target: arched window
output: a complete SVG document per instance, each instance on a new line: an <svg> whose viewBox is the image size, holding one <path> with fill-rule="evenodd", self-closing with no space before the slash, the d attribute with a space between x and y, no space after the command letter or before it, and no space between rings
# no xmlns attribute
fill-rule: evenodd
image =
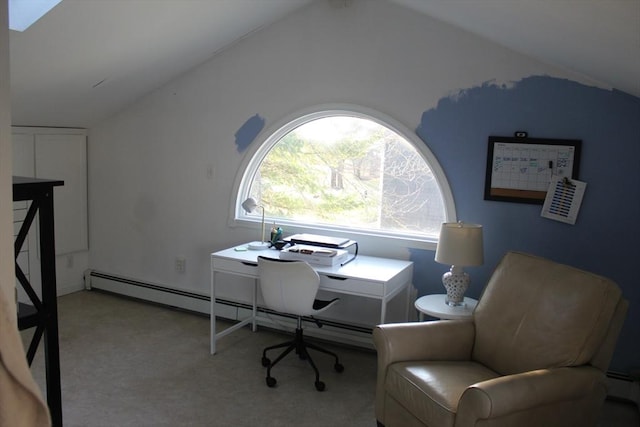
<svg viewBox="0 0 640 427"><path fill-rule="evenodd" d="M406 131L402 126L374 112L363 113L360 107L357 112L351 109L329 109L301 115L272 132L250 157L239 184L235 207L235 221L261 221L262 211L246 212L239 206L247 197L252 197L263 207L267 228L274 223L286 229L321 234L323 230L337 233L392 237L416 241L436 242L442 221L455 221L455 211L450 190L440 166L426 146L413 132Z"/></svg>

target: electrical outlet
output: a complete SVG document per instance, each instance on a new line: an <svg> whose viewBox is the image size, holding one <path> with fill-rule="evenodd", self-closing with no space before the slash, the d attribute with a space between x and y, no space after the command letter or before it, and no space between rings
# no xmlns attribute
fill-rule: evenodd
<svg viewBox="0 0 640 427"><path fill-rule="evenodd" d="M186 270L186 259L183 257L176 257L175 260L175 270L180 273L184 273Z"/></svg>

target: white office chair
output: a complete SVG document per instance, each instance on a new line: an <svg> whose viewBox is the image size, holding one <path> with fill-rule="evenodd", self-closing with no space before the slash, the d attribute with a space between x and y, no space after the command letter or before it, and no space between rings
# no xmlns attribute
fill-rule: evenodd
<svg viewBox="0 0 640 427"><path fill-rule="evenodd" d="M271 369L290 352L295 349L300 359L306 359L313 368L316 374L315 386L318 391L324 391L325 385L320 379L318 370L307 350L312 349L333 356L335 360L334 368L338 373L344 370L336 354L305 341L303 337L302 324L303 316L313 316L322 312L337 302L337 298L330 301L322 301L315 298L319 287L320 279L317 273L310 265L303 261L285 260L275 259L259 256L258 261L259 281L262 294L266 307L275 311L297 316L297 326L294 339L283 343L265 348L262 357L262 365L267 368L266 384L270 387L274 387L277 381L271 374ZM267 356L267 351L283 347L287 347L272 363ZM319 327L323 326L317 321Z"/></svg>

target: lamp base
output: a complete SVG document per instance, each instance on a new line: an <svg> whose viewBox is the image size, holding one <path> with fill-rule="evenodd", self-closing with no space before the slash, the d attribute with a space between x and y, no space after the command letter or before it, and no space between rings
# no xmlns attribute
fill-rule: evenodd
<svg viewBox="0 0 640 427"><path fill-rule="evenodd" d="M442 277L443 284L447 292L445 303L450 306L464 306L464 295L470 283L470 278L468 274L463 271L461 267L452 266L450 271L445 273Z"/></svg>
<svg viewBox="0 0 640 427"><path fill-rule="evenodd" d="M253 250L265 250L269 248L270 246L269 242L265 242L256 241L252 242L247 245L248 249Z"/></svg>

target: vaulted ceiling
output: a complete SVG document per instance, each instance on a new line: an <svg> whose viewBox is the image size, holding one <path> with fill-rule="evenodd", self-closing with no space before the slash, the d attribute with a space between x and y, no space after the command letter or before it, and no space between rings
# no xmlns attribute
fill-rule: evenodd
<svg viewBox="0 0 640 427"><path fill-rule="evenodd" d="M23 33L10 31L12 108L13 124L21 125L90 127L147 93L197 65L244 37L315 1L329 1L336 7L349 7L352 0L71 0L64 0L48 14ZM640 0L448 0L386 0L394 2L448 23L540 60L584 75L607 85L640 97Z"/></svg>

